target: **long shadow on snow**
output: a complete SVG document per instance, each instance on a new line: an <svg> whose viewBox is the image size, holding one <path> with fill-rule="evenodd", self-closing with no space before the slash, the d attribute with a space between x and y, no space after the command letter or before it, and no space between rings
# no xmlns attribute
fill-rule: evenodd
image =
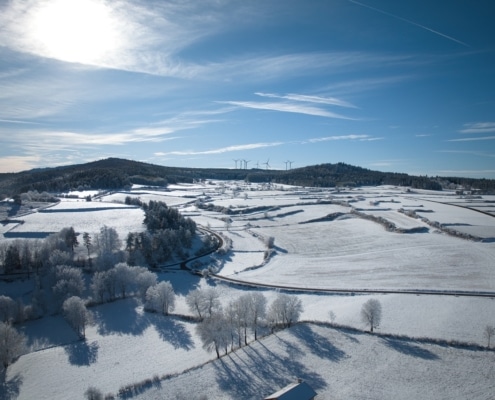
<svg viewBox="0 0 495 400"><path fill-rule="evenodd" d="M88 366L96 362L98 357L98 351L99 347L96 341L89 344L85 341L81 341L74 344L68 345L64 347L64 349L68 355L68 358L71 365L82 366Z"/></svg>
<svg viewBox="0 0 495 400"><path fill-rule="evenodd" d="M191 335L182 322L177 318L173 316L166 316L155 314L153 314L148 316L149 321L155 328L161 339L173 345L175 349L191 350L195 347Z"/></svg>
<svg viewBox="0 0 495 400"><path fill-rule="evenodd" d="M383 340L386 346L399 352L406 355L419 358L426 360L439 360L440 358L434 353L418 345L402 339L385 338Z"/></svg>
<svg viewBox="0 0 495 400"><path fill-rule="evenodd" d="M289 351L287 355L276 354L269 349L260 341L235 351L212 364L216 370L216 378L219 386L230 398L260 398L260 396L267 395L277 390L298 378L305 380L316 390L327 386L325 380L317 373L308 369L305 365L296 359L304 355L303 349L298 348L296 344L287 345L288 341L283 341L285 346Z"/></svg>
<svg viewBox="0 0 495 400"><path fill-rule="evenodd" d="M6 376L6 371L4 370L0 375L0 399L11 400L17 399L19 395L21 386L23 382L21 375L17 374L13 377L7 381L5 380Z"/></svg>
<svg viewBox="0 0 495 400"><path fill-rule="evenodd" d="M101 335L118 334L125 334L138 336L143 334L143 333L149 325L149 319L142 315L136 312L136 308L138 305L136 299L129 298L124 300L120 300L99 306L95 313L95 317L98 327L98 331Z"/></svg>
<svg viewBox="0 0 495 400"><path fill-rule="evenodd" d="M304 343L312 353L322 358L325 358L335 362L339 361L346 357L346 353L336 347L325 337L313 331L311 327L305 324L300 324L289 330L289 332L293 335L298 338L300 342Z"/></svg>

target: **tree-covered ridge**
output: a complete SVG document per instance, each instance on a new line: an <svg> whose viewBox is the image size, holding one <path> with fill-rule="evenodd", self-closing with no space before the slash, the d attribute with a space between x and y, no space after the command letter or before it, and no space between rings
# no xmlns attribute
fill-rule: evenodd
<svg viewBox="0 0 495 400"><path fill-rule="evenodd" d="M196 180L214 179L223 180L246 180L252 182L267 182L315 187L325 187L379 185L387 184L425 189L440 190L445 187L460 186L467 189L473 188L488 192L495 192L495 180L470 178L414 176L407 174L375 171L339 162L335 164L330 163L285 170L275 170L254 168L250 169L186 168L169 167L115 158L106 159L85 164L53 168L39 169L17 173L0 174L0 198L33 191L54 193L82 189L121 189L134 184L165 186L170 183L190 183Z"/></svg>

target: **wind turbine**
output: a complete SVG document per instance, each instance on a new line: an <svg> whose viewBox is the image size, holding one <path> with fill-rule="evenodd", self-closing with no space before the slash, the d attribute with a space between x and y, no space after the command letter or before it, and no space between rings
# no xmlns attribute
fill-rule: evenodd
<svg viewBox="0 0 495 400"><path fill-rule="evenodd" d="M294 163L294 161L287 161L289 164L289 169L292 169L292 163Z"/></svg>
<svg viewBox="0 0 495 400"><path fill-rule="evenodd" d="M269 159L266 160L268 161L262 164L266 166L266 169L269 169L270 165L269 164Z"/></svg>
<svg viewBox="0 0 495 400"><path fill-rule="evenodd" d="M259 161L257 161L256 166L257 169L259 169Z"/></svg>
<svg viewBox="0 0 495 400"><path fill-rule="evenodd" d="M238 161L242 161L238 159L233 159L233 160L235 163L235 169L237 169L237 165Z"/></svg>
<svg viewBox="0 0 495 400"><path fill-rule="evenodd" d="M245 169L247 169L248 163L252 160L244 160Z"/></svg>
<svg viewBox="0 0 495 400"><path fill-rule="evenodd" d="M285 163L286 167L286 172L288 169L288 164L291 162L288 161L283 162Z"/></svg>

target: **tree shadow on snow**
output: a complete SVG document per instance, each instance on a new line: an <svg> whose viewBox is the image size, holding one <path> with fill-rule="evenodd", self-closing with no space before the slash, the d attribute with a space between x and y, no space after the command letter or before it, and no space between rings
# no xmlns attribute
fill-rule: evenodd
<svg viewBox="0 0 495 400"><path fill-rule="evenodd" d="M314 355L336 362L340 361L346 357L346 353L335 346L325 337L313 331L310 326L304 324L300 324L288 331L300 340L300 342L305 344Z"/></svg>
<svg viewBox="0 0 495 400"><path fill-rule="evenodd" d="M289 346L290 354L283 355L272 352L261 341L254 344L238 349L213 363L216 372L216 377L219 387L231 398L258 398L262 395L267 395L283 387L299 378L305 381L316 390L327 386L325 380L317 373L308 369L305 365L297 360L303 355L303 350L297 348L297 344ZM284 342L285 346L289 342Z"/></svg>
<svg viewBox="0 0 495 400"><path fill-rule="evenodd" d="M191 350L195 347L191 335L184 325L181 321L172 316L152 315L154 316L150 316L150 321L158 333L161 339L173 345L175 349Z"/></svg>
<svg viewBox="0 0 495 400"><path fill-rule="evenodd" d="M13 377L7 381L5 380L6 376L6 370L0 373L0 399L11 400L17 399L19 395L21 386L23 382L23 380L20 374L17 374Z"/></svg>
<svg viewBox="0 0 495 400"><path fill-rule="evenodd" d="M143 334L143 333L149 325L149 320L141 314L137 312L136 308L138 304L136 299L126 299L124 300L120 300L99 306L97 311L95 311L95 320L98 326L98 333L102 335L117 334L125 334L137 336Z"/></svg>
<svg viewBox="0 0 495 400"><path fill-rule="evenodd" d="M439 358L436 354L416 344L414 344L408 341L399 339L385 338L384 341L386 346L399 352L406 355L419 358L426 360L438 360Z"/></svg>
<svg viewBox="0 0 495 400"><path fill-rule="evenodd" d="M69 345L64 347L64 349L68 355L68 358L71 365L82 366L88 366L96 362L98 357L98 351L99 347L96 341L88 344L86 341L81 341L74 344Z"/></svg>

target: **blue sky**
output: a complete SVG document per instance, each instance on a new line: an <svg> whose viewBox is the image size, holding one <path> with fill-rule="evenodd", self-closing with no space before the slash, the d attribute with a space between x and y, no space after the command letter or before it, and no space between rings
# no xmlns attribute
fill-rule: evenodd
<svg viewBox="0 0 495 400"><path fill-rule="evenodd" d="M0 172L14 172L34 168L82 163L108 157L118 157L170 166L234 168L248 159L247 168L287 169L289 159L293 168L316 164L343 162L375 170L427 175L495 178L495 4L490 0L409 1L385 0L237 1L215 0L192 1L138 0L1 0L0 5Z"/></svg>

